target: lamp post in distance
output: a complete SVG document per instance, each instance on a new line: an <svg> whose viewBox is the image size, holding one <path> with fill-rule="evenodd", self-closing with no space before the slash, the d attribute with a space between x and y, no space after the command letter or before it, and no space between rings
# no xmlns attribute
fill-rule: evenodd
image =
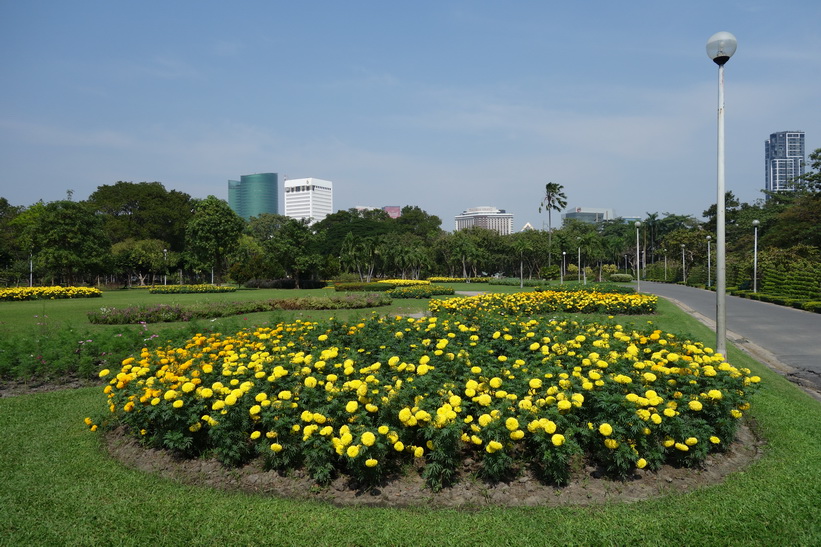
<svg viewBox="0 0 821 547"><path fill-rule="evenodd" d="M757 253L758 246L757 242L758 238L758 227L760 223L759 220L756 219L751 222L754 228L754 259L753 282L753 292L756 293L757 291Z"/></svg>

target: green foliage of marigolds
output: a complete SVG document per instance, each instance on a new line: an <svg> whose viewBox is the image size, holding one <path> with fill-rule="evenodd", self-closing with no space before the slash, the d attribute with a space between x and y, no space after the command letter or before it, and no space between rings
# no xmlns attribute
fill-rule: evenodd
<svg viewBox="0 0 821 547"><path fill-rule="evenodd" d="M186 294L193 293L197 294L206 293L218 293L235 292L237 289L233 286L221 286L206 284L198 285L159 285L150 287L148 291L152 294Z"/></svg>

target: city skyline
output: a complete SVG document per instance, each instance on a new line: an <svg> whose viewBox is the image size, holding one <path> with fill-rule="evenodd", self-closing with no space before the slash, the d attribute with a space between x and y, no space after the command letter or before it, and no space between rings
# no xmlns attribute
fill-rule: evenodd
<svg viewBox="0 0 821 547"><path fill-rule="evenodd" d="M16 206L63 199L71 189L75 199L86 199L97 187L119 181L155 181L199 199L211 195L227 200L226 180L240 173L278 172L281 178L310 175L335 182L337 210L373 203L415 205L442 220L445 227L465 208L490 204L515 215L515 231L527 223L541 229L547 217L537 211L546 182L563 185L569 207L612 208L616 216L634 217L656 212L700 216L715 201L717 70L704 51L708 37L723 29L738 37L738 51L726 66L726 189L750 204L762 197L761 144L772 132L799 127L805 132L807 154L821 147L821 57L820 4L806 0L734 4L697 1L682 5L641 1L625 6L594 0L584 5L524 1L510 6L487 1L420 2L410 7L369 1L353 5L322 1L306 6L255 1L233 5L205 0L191 7L148 0L135 6L100 2L72 3L44 0L36 3L4 3L0 8L0 43L4 81L0 94L0 195ZM801 13L783 33L772 33L772 23L786 12ZM301 40L306 34L323 40Z"/></svg>

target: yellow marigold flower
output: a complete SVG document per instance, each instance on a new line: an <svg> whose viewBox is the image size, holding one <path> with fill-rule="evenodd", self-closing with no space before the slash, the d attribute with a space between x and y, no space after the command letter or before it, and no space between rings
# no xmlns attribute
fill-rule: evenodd
<svg viewBox="0 0 821 547"><path fill-rule="evenodd" d="M503 446L500 442L493 440L487 444L486 448L486 452L491 453L493 453L503 448Z"/></svg>
<svg viewBox="0 0 821 547"><path fill-rule="evenodd" d="M509 436L513 440L519 440L523 438L525 434L524 431L520 430L516 430L511 432Z"/></svg>
<svg viewBox="0 0 821 547"><path fill-rule="evenodd" d="M104 369L99 372L99 378L103 378L109 375L110 374L110 370L108 369Z"/></svg>
<svg viewBox="0 0 821 547"><path fill-rule="evenodd" d="M501 378L495 377L489 381L490 388L491 387L497 389L501 386L503 382Z"/></svg>
<svg viewBox="0 0 821 547"><path fill-rule="evenodd" d="M170 390L166 391L163 397L166 400L172 400L177 397L177 392L174 390Z"/></svg>
<svg viewBox="0 0 821 547"><path fill-rule="evenodd" d="M249 408L249 414L252 416L259 414L261 411L261 406L259 405L254 405Z"/></svg>
<svg viewBox="0 0 821 547"><path fill-rule="evenodd" d="M363 445L370 447L375 443L376 439L375 435L369 431L365 431L361 436L361 441Z"/></svg>
<svg viewBox="0 0 821 547"><path fill-rule="evenodd" d="M161 401L162 400L158 397L154 397L151 401L150 404L153 406L157 406Z"/></svg>
<svg viewBox="0 0 821 547"><path fill-rule="evenodd" d="M292 395L292 393L291 392L287 390L283 390L278 394L278 398L282 400L287 400L291 399Z"/></svg>
<svg viewBox="0 0 821 547"><path fill-rule="evenodd" d="M207 374L212 372L213 370L213 368L211 364L203 364L201 368L203 372Z"/></svg>
<svg viewBox="0 0 821 547"><path fill-rule="evenodd" d="M346 453L348 457L352 458L356 458L359 454L360 448L358 445L352 445L347 447Z"/></svg>
<svg viewBox="0 0 821 547"><path fill-rule="evenodd" d="M519 423L517 419L513 417L511 417L506 419L505 424L506 428L510 431L513 431L518 429L519 427Z"/></svg>
<svg viewBox="0 0 821 547"><path fill-rule="evenodd" d="M90 427L90 431L95 432L98 428L99 427L95 424Z"/></svg>
<svg viewBox="0 0 821 547"><path fill-rule="evenodd" d="M386 425L380 425L377 430L379 434L383 435L387 435L389 431L389 427Z"/></svg>
<svg viewBox="0 0 821 547"><path fill-rule="evenodd" d="M556 434L552 435L551 440L552 444L557 447L563 445L565 441L565 437L563 435L559 434Z"/></svg>
<svg viewBox="0 0 821 547"><path fill-rule="evenodd" d="M355 413L358 408L358 402L352 400L347 403L345 408L348 413Z"/></svg>
<svg viewBox="0 0 821 547"><path fill-rule="evenodd" d="M378 465L378 460L373 458L370 458L366 460L365 465L370 468L374 467Z"/></svg>
<svg viewBox="0 0 821 547"><path fill-rule="evenodd" d="M486 406L490 405L492 401L492 397L489 394L485 393L479 396L477 401L480 406Z"/></svg>
<svg viewBox="0 0 821 547"><path fill-rule="evenodd" d="M616 449L619 445L618 441L614 439L608 438L604 440L604 444L607 448L612 450Z"/></svg>
<svg viewBox="0 0 821 547"><path fill-rule="evenodd" d="M184 404L182 400L180 399L174 401L172 406L175 408L181 408L183 405ZM133 404L132 407L133 409Z"/></svg>
<svg viewBox="0 0 821 547"><path fill-rule="evenodd" d="M311 388L312 388L316 387L317 383L317 379L313 376L309 376L304 379L303 383L306 387Z"/></svg>
<svg viewBox="0 0 821 547"><path fill-rule="evenodd" d="M424 448L422 447L416 447L414 450L414 457L419 458L423 457L424 453Z"/></svg>
<svg viewBox="0 0 821 547"><path fill-rule="evenodd" d="M665 408L663 412L663 414L667 417L673 417L676 415L676 411L674 409L670 408Z"/></svg>
<svg viewBox="0 0 821 547"><path fill-rule="evenodd" d="M612 426L608 423L602 423L599 427L598 429L600 433L601 434L605 436L610 436L613 432Z"/></svg>
<svg viewBox="0 0 821 547"><path fill-rule="evenodd" d="M698 411L702 410L703 406L701 402L696 400L693 400L688 403L688 407L692 410L694 411Z"/></svg>
<svg viewBox="0 0 821 547"><path fill-rule="evenodd" d="M557 406L560 411L567 410L571 408L572 408L572 403L568 400L565 399L563 400L558 401Z"/></svg>
<svg viewBox="0 0 821 547"><path fill-rule="evenodd" d="M182 391L186 393L190 393L196 389L196 385L194 383L190 382L185 382L181 387Z"/></svg>
<svg viewBox="0 0 821 547"><path fill-rule="evenodd" d="M259 431L255 431L251 433L250 438L253 440L260 438L261 434L261 432Z"/></svg>
<svg viewBox="0 0 821 547"><path fill-rule="evenodd" d="M405 447L403 443L400 441L398 441L394 443L393 447L397 452L401 452L404 451Z"/></svg>
<svg viewBox="0 0 821 547"><path fill-rule="evenodd" d="M716 436L711 436L709 439L711 443L716 444L720 444L721 440Z"/></svg>
<svg viewBox="0 0 821 547"><path fill-rule="evenodd" d="M686 452L689 451L689 447L687 444L681 443L675 443L675 448L680 451Z"/></svg>
<svg viewBox="0 0 821 547"><path fill-rule="evenodd" d="M647 466L647 461L643 458L639 458L636 463L636 467L640 469L642 469Z"/></svg>
<svg viewBox="0 0 821 547"><path fill-rule="evenodd" d="M698 439L695 437L690 437L685 440L685 444L686 444L689 446L693 446L698 443Z"/></svg>
<svg viewBox="0 0 821 547"><path fill-rule="evenodd" d="M541 379L537 378L534 378L530 380L528 384L531 389L538 389L542 387L543 383Z"/></svg>
<svg viewBox="0 0 821 547"><path fill-rule="evenodd" d="M270 448L274 453L278 453L282 451L283 448L281 444L277 443L271 443Z"/></svg>
<svg viewBox="0 0 821 547"><path fill-rule="evenodd" d="M224 404L228 406L233 406L237 401L237 397L232 393L225 397Z"/></svg>
<svg viewBox="0 0 821 547"><path fill-rule="evenodd" d="M721 391L716 389L713 389L708 391L707 396L712 399L714 400L718 400L722 399L723 395Z"/></svg>
<svg viewBox="0 0 821 547"><path fill-rule="evenodd" d="M205 398L209 398L213 396L213 390L210 388L202 388L199 393L200 397Z"/></svg>

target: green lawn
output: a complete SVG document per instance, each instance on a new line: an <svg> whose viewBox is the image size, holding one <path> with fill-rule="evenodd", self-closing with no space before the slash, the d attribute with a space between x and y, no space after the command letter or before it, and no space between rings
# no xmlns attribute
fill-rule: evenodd
<svg viewBox="0 0 821 547"><path fill-rule="evenodd" d="M101 448L99 436L87 430L82 418L102 409L104 397L97 387L0 399L0 464L3 470L0 493L0 545L212 545L261 544L284 545L460 545L634 544L645 545L821 545L821 428L821 405L783 378L731 347L729 360L738 366L746 366L762 377L762 387L753 399L754 428L767 440L764 457L747 468L729 476L724 483L692 492L639 502L584 506L476 509L469 511L421 507L405 509L343 508L318 503L287 500L187 486L127 468L108 458ZM662 300L656 317L625 318L624 323L651 321L660 328L710 341L714 335L705 327ZM83 305L101 305L99 298Z"/></svg>

